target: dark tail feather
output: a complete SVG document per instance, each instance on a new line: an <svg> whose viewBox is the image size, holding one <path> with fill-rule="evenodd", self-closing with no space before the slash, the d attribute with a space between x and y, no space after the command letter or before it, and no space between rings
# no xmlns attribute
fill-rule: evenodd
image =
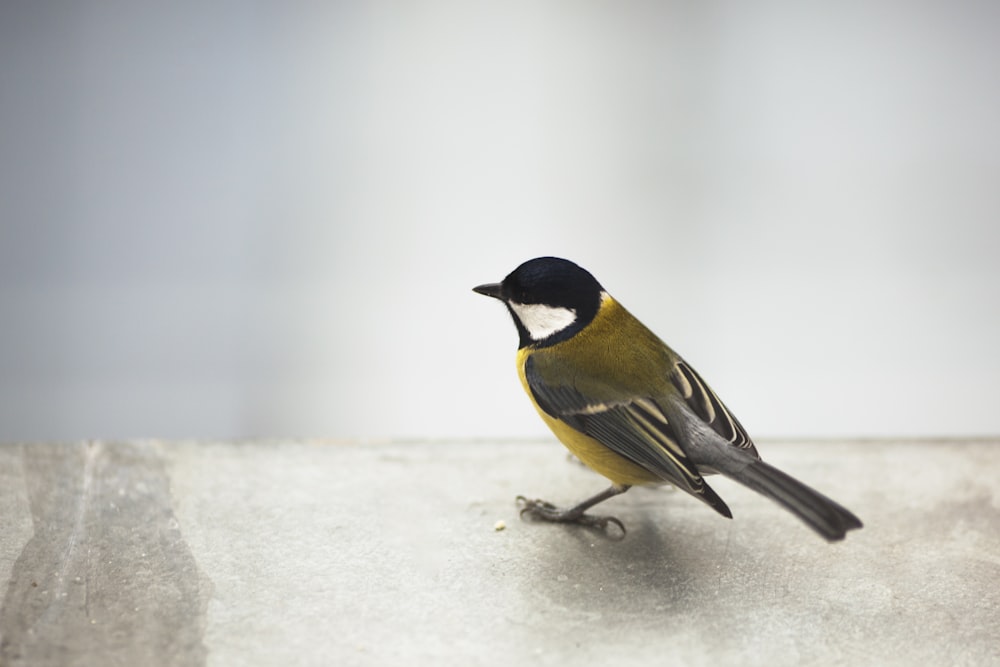
<svg viewBox="0 0 1000 667"><path fill-rule="evenodd" d="M826 539L830 541L843 540L847 531L862 527L862 522L852 513L842 506L776 468L758 460L747 466L737 473L728 475L738 482L774 500L797 516Z"/></svg>

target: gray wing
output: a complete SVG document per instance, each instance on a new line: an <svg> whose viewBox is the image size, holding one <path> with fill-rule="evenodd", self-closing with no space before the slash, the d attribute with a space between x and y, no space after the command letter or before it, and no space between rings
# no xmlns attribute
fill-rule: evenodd
<svg viewBox="0 0 1000 667"><path fill-rule="evenodd" d="M670 379L694 414L732 446L747 450L755 458L759 458L753 443L742 426L695 370L682 360L678 360L671 373Z"/></svg>
<svg viewBox="0 0 1000 667"><path fill-rule="evenodd" d="M619 455L649 471L657 477L682 489L704 501L725 516L731 517L731 513L725 504L705 482L694 463L684 450L662 407L651 397L630 397L622 402L606 403L590 401L573 387L564 385L554 386L544 380L529 357L525 365L525 374L528 385L537 403L548 415L597 440Z"/></svg>

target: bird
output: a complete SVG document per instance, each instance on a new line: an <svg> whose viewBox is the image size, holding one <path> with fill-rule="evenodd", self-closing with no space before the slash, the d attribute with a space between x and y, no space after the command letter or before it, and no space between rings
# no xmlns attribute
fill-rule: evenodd
<svg viewBox="0 0 1000 667"><path fill-rule="evenodd" d="M519 339L516 361L520 382L545 424L576 458L611 482L610 487L566 509L546 501L517 496L522 516L544 521L583 524L610 533L615 525L624 538L625 526L617 517L589 514L588 509L635 486L673 485L700 500L728 519L733 512L705 480L705 475L721 474L777 502L830 542L842 540L848 531L863 527L860 519L840 504L762 460L746 430L694 368L613 298L589 271L568 260L556 257L540 257L523 262L500 282L474 286L473 292L503 301L513 320Z"/></svg>

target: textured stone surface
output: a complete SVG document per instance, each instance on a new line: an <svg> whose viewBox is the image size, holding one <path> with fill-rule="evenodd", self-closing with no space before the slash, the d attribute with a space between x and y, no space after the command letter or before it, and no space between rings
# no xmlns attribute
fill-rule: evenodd
<svg viewBox="0 0 1000 667"><path fill-rule="evenodd" d="M35 445L21 448L21 469L33 531L10 570L10 577L0 616L0 657L5 665L203 665L206 651L202 642L208 593L170 507L169 482L159 448L154 445L92 443L75 446Z"/></svg>
<svg viewBox="0 0 1000 667"><path fill-rule="evenodd" d="M839 544L827 544L776 505L723 479L710 481L736 515L729 522L694 500L670 489L634 489L601 508L622 518L630 532L618 542L586 529L519 521L513 499L519 492L567 504L603 488L604 480L566 459L557 443L479 442L352 444L309 442L237 443L149 442L0 446L0 575L7 584L0 614L0 665L295 665L474 664L579 664L650 661L684 665L923 664L979 665L1000 662L1000 442L759 442L763 457L853 509L867 525Z"/></svg>

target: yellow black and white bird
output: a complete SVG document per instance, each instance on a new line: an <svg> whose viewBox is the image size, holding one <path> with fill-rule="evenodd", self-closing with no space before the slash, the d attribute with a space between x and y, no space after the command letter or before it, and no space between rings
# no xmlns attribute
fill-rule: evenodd
<svg viewBox="0 0 1000 667"><path fill-rule="evenodd" d="M743 427L690 365L612 298L589 272L566 259L544 257L526 261L499 283L476 286L474 292L502 300L512 315L520 340L516 363L522 384L545 423L576 457L612 482L608 489L565 510L544 501L519 498L523 513L547 521L580 523L606 529L613 523L624 533L624 525L614 517L586 514L587 509L636 485L672 484L708 504L723 516L731 518L730 510L702 476L718 472L776 501L829 541L842 540L847 531L862 527L861 521L849 510L762 460Z"/></svg>

